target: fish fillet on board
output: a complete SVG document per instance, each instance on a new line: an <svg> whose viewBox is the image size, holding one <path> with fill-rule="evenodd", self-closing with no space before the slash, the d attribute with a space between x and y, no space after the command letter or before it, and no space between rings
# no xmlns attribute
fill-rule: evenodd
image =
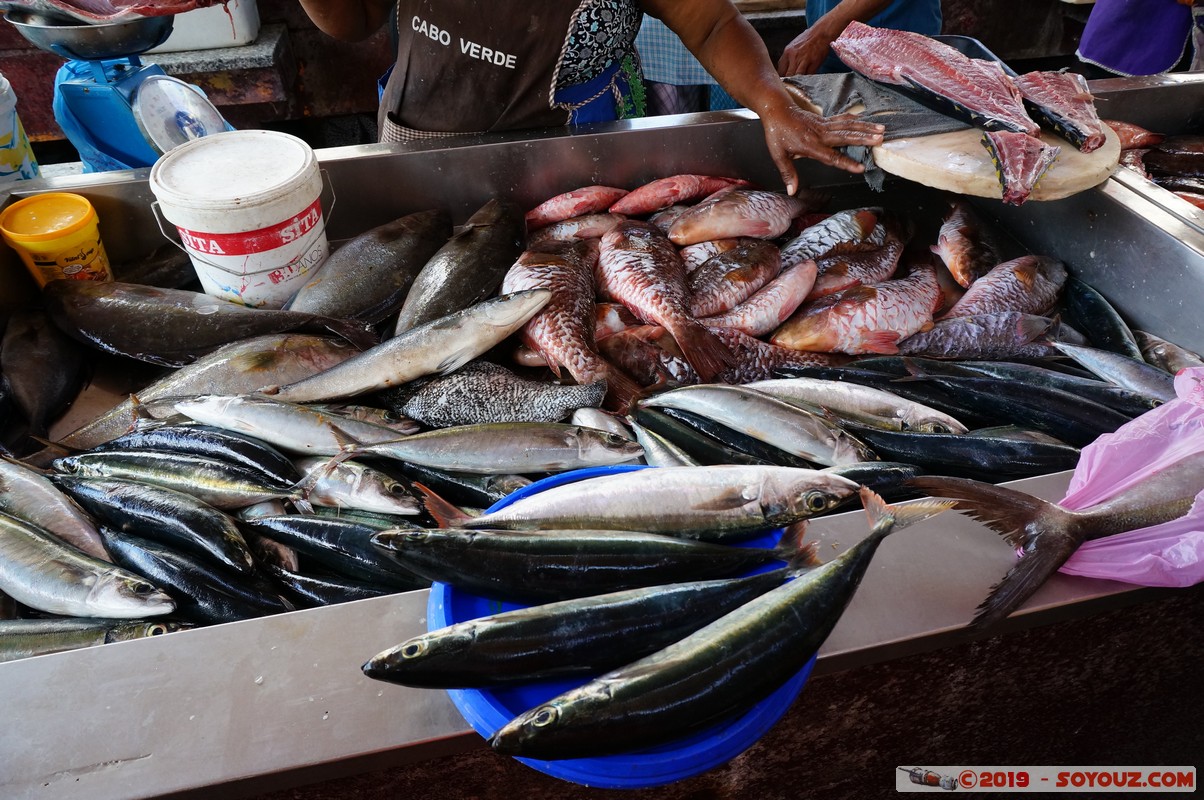
<svg viewBox="0 0 1204 800"><path fill-rule="evenodd" d="M982 142L989 152L996 167L1002 191L1003 203L1019 206L1026 201L1041 178L1048 170L1060 153L1060 147L1048 145L1034 136L1006 131L987 131L982 138Z"/></svg>
<svg viewBox="0 0 1204 800"><path fill-rule="evenodd" d="M949 105L952 114L984 129L1014 131L1036 136L1040 128L1026 113L1020 92L997 62L969 58L950 46L921 34L873 27L854 20L830 46L847 66L873 80L907 87Z"/></svg>
<svg viewBox="0 0 1204 800"><path fill-rule="evenodd" d="M1104 145L1106 138L1104 124L1100 119L1094 105L1094 99L1083 76L1077 73L1067 72L1033 71L1017 77L1013 81L1022 94L1026 106L1035 117L1045 122L1082 152L1092 152Z"/></svg>

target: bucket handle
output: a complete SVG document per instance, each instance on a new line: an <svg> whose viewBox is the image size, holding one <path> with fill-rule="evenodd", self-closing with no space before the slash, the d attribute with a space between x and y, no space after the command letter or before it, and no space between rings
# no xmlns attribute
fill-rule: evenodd
<svg viewBox="0 0 1204 800"><path fill-rule="evenodd" d="M165 239L186 254L192 259L196 259L209 266L231 275L240 276L253 273L236 272L226 267L207 260L187 248L168 233L164 226L165 217L162 215L159 200L153 200L150 205L158 228ZM320 173L323 179L325 187L329 189L331 198L330 208L323 213L319 233L324 233L337 201L337 197L326 169L319 169ZM268 272L279 267L273 267L260 272Z"/></svg>

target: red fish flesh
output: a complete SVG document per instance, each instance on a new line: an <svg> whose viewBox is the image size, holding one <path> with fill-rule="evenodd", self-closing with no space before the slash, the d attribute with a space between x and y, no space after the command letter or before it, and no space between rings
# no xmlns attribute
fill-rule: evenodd
<svg viewBox="0 0 1204 800"><path fill-rule="evenodd" d="M670 228L669 237L675 245L682 246L715 239L743 236L764 239L775 238L788 230L792 219L820 202L820 195L802 190L794 197L781 193L737 188L705 200L678 217Z"/></svg>
<svg viewBox="0 0 1204 800"><path fill-rule="evenodd" d="M532 231L560 221L605 211L629 192L624 189L599 185L592 185L561 194L544 201L526 214L527 231Z"/></svg>
<svg viewBox="0 0 1204 800"><path fill-rule="evenodd" d="M9 0L4 7L57 19L65 17L89 24L106 24L131 20L136 18L172 15L216 4L222 0Z"/></svg>
<svg viewBox="0 0 1204 800"><path fill-rule="evenodd" d="M1134 124L1118 120L1104 120L1102 121L1117 133L1122 150L1137 148L1147 148L1160 143L1165 139L1163 134L1153 132Z"/></svg>
<svg viewBox="0 0 1204 800"><path fill-rule="evenodd" d="M695 317L706 317L725 312L742 302L779 274L781 270L781 262L778 248L771 243L759 240L753 240L712 258L687 276L687 287L690 292L690 313Z"/></svg>
<svg viewBox="0 0 1204 800"><path fill-rule="evenodd" d="M899 341L932 326L933 312L942 299L934 268L930 265L920 265L907 277L872 285L854 287L822 299L801 309L772 335L771 343L795 349L853 354L868 353L897 353Z"/></svg>
<svg viewBox="0 0 1204 800"><path fill-rule="evenodd" d="M972 316L1010 311L1041 315L1055 306L1068 275L1061 261L1045 256L1027 255L998 265L969 287L962 299L947 312L946 317Z"/></svg>
<svg viewBox="0 0 1204 800"><path fill-rule="evenodd" d="M623 303L641 320L664 326L677 341L685 357L704 380L710 380L732 362L732 356L713 334L690 315L685 266L675 247L661 231L651 224L628 220L602 238L598 271L598 285L607 294Z"/></svg>
<svg viewBox="0 0 1204 800"><path fill-rule="evenodd" d="M749 336L759 337L771 333L789 318L805 300L816 279L817 267L815 261L804 261L784 270L775 278L743 302L725 313L707 317L699 320L708 326L738 330Z"/></svg>
<svg viewBox="0 0 1204 800"><path fill-rule="evenodd" d="M1105 127L1098 115L1086 79L1078 73L1066 72L1033 71L1013 79L1025 101L1026 106L1035 117L1045 122L1082 152L1089 153L1104 145L1106 138Z"/></svg>
<svg viewBox="0 0 1204 800"><path fill-rule="evenodd" d="M614 213L634 216L653 213L677 204L685 204L698 201L725 187L746 184L744 180L731 178L690 174L682 174L654 180L634 190L610 206L609 210Z"/></svg>
<svg viewBox="0 0 1204 800"><path fill-rule="evenodd" d="M557 376L562 365L579 384L589 384L601 379L607 381L607 406L626 410L638 397L641 388L600 356L595 345L595 306L593 281L596 253L590 243L549 242L541 251L529 250L523 253L504 278L502 291L506 293L543 287L552 291L552 298L523 328L521 334L525 344L542 354L547 365Z"/></svg>
<svg viewBox="0 0 1204 800"><path fill-rule="evenodd" d="M1048 170L1060 152L1060 147L1048 145L1034 136L1004 131L988 132L983 134L982 143L987 149L995 165L1001 186L1003 203L1019 206L1026 201L1041 178Z"/></svg>
<svg viewBox="0 0 1204 800"><path fill-rule="evenodd" d="M939 256L955 280L963 287L967 287L1001 262L994 238L968 203L955 199L939 230L937 243L930 247L931 252Z"/></svg>
<svg viewBox="0 0 1204 800"><path fill-rule="evenodd" d="M1036 136L1040 127L1027 115L1020 92L997 62L969 58L950 46L918 33L872 27L854 20L830 46L847 66L867 77L881 82L909 87L927 97L947 104L954 115L984 129L1016 131Z"/></svg>

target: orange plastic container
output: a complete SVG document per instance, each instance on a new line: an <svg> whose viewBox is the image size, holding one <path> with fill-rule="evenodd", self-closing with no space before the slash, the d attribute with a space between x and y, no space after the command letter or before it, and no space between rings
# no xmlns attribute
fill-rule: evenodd
<svg viewBox="0 0 1204 800"><path fill-rule="evenodd" d="M72 193L45 193L20 200L0 212L0 235L18 254L40 286L59 278L71 279L109 281L113 278L108 258L99 235L97 213L86 197Z"/></svg>

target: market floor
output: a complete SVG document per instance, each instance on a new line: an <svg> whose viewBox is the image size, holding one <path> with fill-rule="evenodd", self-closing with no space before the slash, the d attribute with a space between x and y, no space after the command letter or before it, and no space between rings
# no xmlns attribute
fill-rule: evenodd
<svg viewBox="0 0 1204 800"><path fill-rule="evenodd" d="M894 797L897 766L986 765L1076 765L1151 766L1195 765L1204 751L1204 693L1199 692L1200 622L1204 617L1204 586L1173 593L1150 593L1141 604L1079 620L998 636L922 655L812 678L783 720L748 751L722 767L691 779L655 789L628 791L588 789L544 775L485 749L481 739L465 737L466 752L296 788L246 795L259 800L385 800L469 800L503 798L530 800L579 800L584 797L636 800L808 800L859 800Z"/></svg>

